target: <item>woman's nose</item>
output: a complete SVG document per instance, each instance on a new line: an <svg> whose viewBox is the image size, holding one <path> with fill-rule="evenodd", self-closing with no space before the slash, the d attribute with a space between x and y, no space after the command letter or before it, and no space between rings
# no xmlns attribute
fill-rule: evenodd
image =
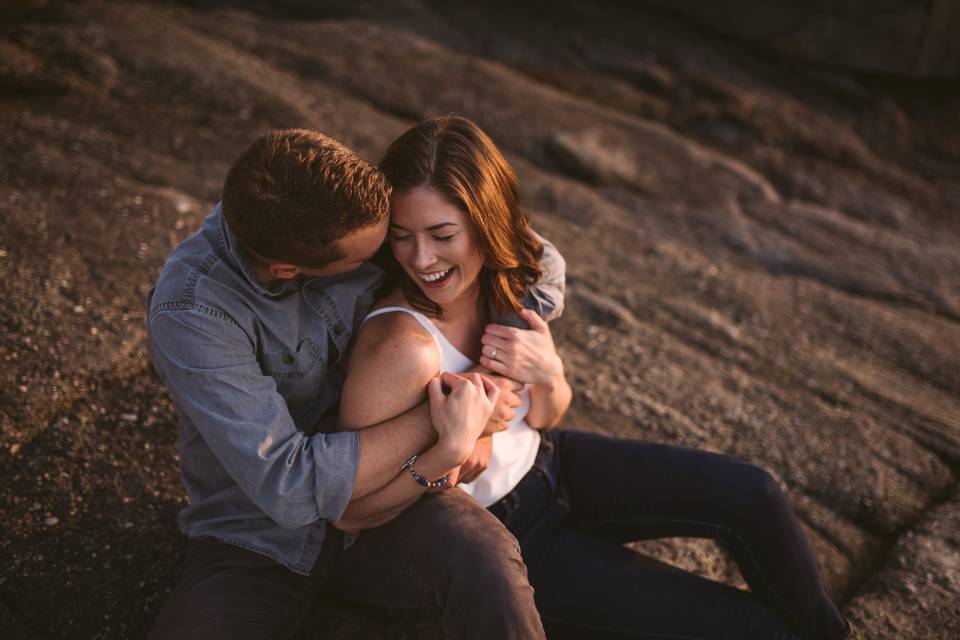
<svg viewBox="0 0 960 640"><path fill-rule="evenodd" d="M418 270L422 271L425 270L436 262L435 256L429 243L419 242L418 241L413 258L413 267Z"/></svg>

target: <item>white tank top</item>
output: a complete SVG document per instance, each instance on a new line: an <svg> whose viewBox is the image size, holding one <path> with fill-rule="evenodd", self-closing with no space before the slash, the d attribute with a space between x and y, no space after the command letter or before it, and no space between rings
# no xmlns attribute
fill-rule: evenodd
<svg viewBox="0 0 960 640"><path fill-rule="evenodd" d="M540 444L540 433L527 424L525 417L529 409L529 387L525 386L521 393L522 404L517 409L507 429L494 435L491 457L487 468L474 482L458 484L460 488L472 496L484 507L489 507L510 492L532 467ZM402 312L413 316L432 336L441 354L441 372L461 373L475 366L474 362L454 347L428 317L418 311L398 306L388 306L370 312L364 320L389 312Z"/></svg>

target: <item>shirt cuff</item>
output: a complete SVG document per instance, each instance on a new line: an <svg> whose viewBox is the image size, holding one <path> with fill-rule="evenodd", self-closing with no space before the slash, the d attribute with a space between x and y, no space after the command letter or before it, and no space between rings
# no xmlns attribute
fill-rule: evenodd
<svg viewBox="0 0 960 640"><path fill-rule="evenodd" d="M321 518L328 521L338 520L343 514L347 507L353 494L359 463L359 431L346 431L329 434L317 435L312 438L314 445L325 450L314 452L315 459L327 461L322 470L318 469L315 475L315 493L318 512Z"/></svg>

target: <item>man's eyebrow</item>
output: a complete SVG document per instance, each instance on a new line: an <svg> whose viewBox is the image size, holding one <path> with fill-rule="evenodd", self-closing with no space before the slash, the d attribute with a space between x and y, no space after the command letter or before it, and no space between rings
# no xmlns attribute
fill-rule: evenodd
<svg viewBox="0 0 960 640"><path fill-rule="evenodd" d="M426 230L430 231L439 229L448 226L459 226L453 222L443 222L427 227ZM399 229L406 231L410 231L408 229L402 226L391 221L390 226Z"/></svg>

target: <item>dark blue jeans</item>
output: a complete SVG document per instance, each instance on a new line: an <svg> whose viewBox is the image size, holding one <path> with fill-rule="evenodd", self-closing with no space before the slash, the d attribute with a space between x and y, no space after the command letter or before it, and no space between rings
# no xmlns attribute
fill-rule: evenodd
<svg viewBox="0 0 960 640"><path fill-rule="evenodd" d="M790 505L768 472L730 457L672 446L620 440L589 433L563 430L545 433L535 466L511 493L490 509L518 539L548 638L659 638L761 640L806 638L832 640L844 637L847 624L822 589L812 550ZM678 569L621 546L624 542L676 536L712 538L729 546L751 591L742 591Z"/></svg>

